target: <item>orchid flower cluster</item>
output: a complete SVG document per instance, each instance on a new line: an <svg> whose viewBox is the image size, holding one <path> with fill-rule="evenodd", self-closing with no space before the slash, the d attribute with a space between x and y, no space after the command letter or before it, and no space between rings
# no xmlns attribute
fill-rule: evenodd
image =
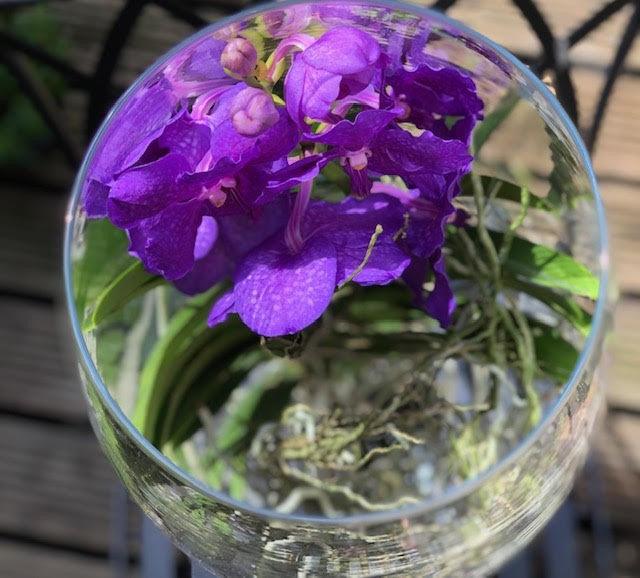
<svg viewBox="0 0 640 578"><path fill-rule="evenodd" d="M268 55L247 35L223 39L209 36L147 83L116 117L96 152L84 190L84 206L90 218L107 218L128 234L131 252L149 272L162 276L187 295L198 294L225 280L231 287L213 306L208 322L213 327L235 313L254 333L268 337L297 333L316 322L329 306L335 291L350 282L365 286L403 282L413 294L415 304L446 328L456 306L446 273L444 247L446 226L464 221L464 214L452 204L473 161L469 151L472 132L484 109L473 81L465 72L413 48L394 47L355 26L335 26L317 37L295 30L281 38ZM349 184L342 198L323 196L319 184L338 175Z"/></svg>

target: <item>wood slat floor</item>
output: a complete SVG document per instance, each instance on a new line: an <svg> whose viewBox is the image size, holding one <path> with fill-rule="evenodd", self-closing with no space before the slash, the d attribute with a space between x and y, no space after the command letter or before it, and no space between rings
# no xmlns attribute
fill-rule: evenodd
<svg viewBox="0 0 640 578"><path fill-rule="evenodd" d="M112 496L117 481L98 449L88 425L61 298L61 240L66 194L73 176L58 154L52 152L33 172L0 176L0 190L4 208L0 213L0 575L6 578L33 578L45 574L51 578L111 577L108 561ZM640 367L640 89L640 43L633 50L612 96L594 159L610 221L616 276L622 299L616 315L616 329L610 340L608 380L610 403L615 406L596 441L594 451L600 464L607 510L616 530L617 577L640 576L640 389L637 384ZM49 4L68 46L68 59L87 73L96 66L100 43L122 2L115 0L73 0ZM629 17L629 6L572 50L581 119L590 118L621 31ZM535 54L539 43L509 0L459 0L451 14L521 55ZM172 19L161 8L149 7L136 27L131 41L123 54L116 77L117 84L126 86L156 57L189 33L191 28ZM566 33L603 4L602 0L539 0L539 4L556 33ZM65 102L69 115L68 128L79 146L84 142L82 111L86 104L80 92L69 91ZM222 12L205 6L201 14L215 20ZM579 499L589 492L584 480L575 491ZM131 549L135 558L136 538L132 529Z"/></svg>

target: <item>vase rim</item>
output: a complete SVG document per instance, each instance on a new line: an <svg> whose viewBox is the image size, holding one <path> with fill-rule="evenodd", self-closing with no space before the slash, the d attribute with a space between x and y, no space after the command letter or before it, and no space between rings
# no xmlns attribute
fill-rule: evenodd
<svg viewBox="0 0 640 578"><path fill-rule="evenodd" d="M591 328L570 376L553 402L537 425L497 462L477 475L459 484L449 486L441 493L400 508L335 517L298 514L284 514L268 508L257 507L235 499L223 492L214 489L182 469L151 444L133 424L110 393L91 356L83 334L74 299L72 249L77 210L81 200L82 187L92 158L102 137L121 108L147 80L177 54L198 40L233 23L247 20L269 11L307 4L335 4L336 0L286 0L270 2L246 9L216 22L189 36L159 58L141 74L114 104L91 141L75 180L66 214L63 253L63 270L65 299L74 339L82 365L107 410L138 448L163 470L182 483L213 501L264 520L312 526L353 528L393 522L423 515L452 505L468 496L505 471L522 457L536 442L569 402L580 382L580 378L590 359L603 340L608 324L610 270L609 245L605 212L595 174L585 145L576 127L562 106L545 84L525 65L507 50L475 30L444 14L432 9L394 0L340 0L341 5L370 6L404 11L461 33L466 37L489 49L521 74L546 102L575 148L587 176L597 217L598 234L599 292L595 305Z"/></svg>

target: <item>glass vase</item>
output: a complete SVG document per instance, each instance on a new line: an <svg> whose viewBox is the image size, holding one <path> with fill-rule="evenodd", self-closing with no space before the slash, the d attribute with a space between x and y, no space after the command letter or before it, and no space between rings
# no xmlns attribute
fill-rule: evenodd
<svg viewBox="0 0 640 578"><path fill-rule="evenodd" d="M598 369L611 310L607 234L604 213L591 163L575 127L545 84L504 49L470 29L438 13L415 6L383 1L285 2L252 9L216 23L189 38L149 68L118 101L93 140L76 181L67 217L64 272L67 300L91 422L102 447L135 502L187 555L218 576L485 576L528 543L564 500L587 453L589 436L602 404L603 390ZM83 330L77 310L91 292L86 286L92 282L78 274L78 262L84 257L89 233L82 195L88 167L100 151L111 124L159 74L179 70L195 54L200 43L212 34L221 39L248 30L275 38L319 25L329 28L346 24L363 28L384 41L428 34L427 51L469 72L489 113L510 97L518 106L474 161L484 174L507 177L516 183L526 179L535 192L559 186L567 198L574 200L558 219L525 221L522 228L529 237L564 244L600 277L600 293L593 312L593 322L568 381L545 411L539 423L498 461L463 482L455 484L415 504L396 509L334 517L303 514L285 514L244 503L214 489L166 457L133 426L130 416L132 392L117 391L117 379L100 347L110 336ZM132 344L140 330L140 316L118 319L119 339ZM138 379L140 360L124 354L117 361L119 377L128 370L130 382ZM118 271L119 259L106 254L96 277Z"/></svg>

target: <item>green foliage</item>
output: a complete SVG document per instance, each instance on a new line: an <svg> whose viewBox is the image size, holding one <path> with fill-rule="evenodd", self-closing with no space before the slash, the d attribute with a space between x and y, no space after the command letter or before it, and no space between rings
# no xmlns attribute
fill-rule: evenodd
<svg viewBox="0 0 640 578"><path fill-rule="evenodd" d="M512 242L511 247L504 265L505 272L517 279L522 279L532 284L568 292L573 295L585 297L593 300L597 299L599 288L598 278L582 264L577 261L567 254L557 251L543 245L535 244L520 237L515 237ZM492 233L492 237L500 244L502 235L497 233Z"/></svg>
<svg viewBox="0 0 640 578"><path fill-rule="evenodd" d="M507 118L512 112L521 98L517 92L510 92L505 95L501 101L493 111L486 115L484 119L477 125L473 133L472 149L474 154L478 154L481 149L493 133Z"/></svg>
<svg viewBox="0 0 640 578"><path fill-rule="evenodd" d="M81 254L76 256L73 266L73 275L74 295L79 318L84 326L90 323L89 317L98 297L113 281L117 274L123 271L135 262L133 258L128 255L127 250L128 241L124 232L114 226L108 220L87 220L84 232L84 245L81 249Z"/></svg>
<svg viewBox="0 0 640 578"><path fill-rule="evenodd" d="M141 372L138 396L133 417L133 421L143 434L153 440L161 406L177 374L198 348L208 339L210 331L206 323L212 300L221 293L222 287L217 287L188 301L171 319L164 333L155 344Z"/></svg>
<svg viewBox="0 0 640 578"><path fill-rule="evenodd" d="M302 365L292 360L273 359L255 369L249 376L238 396L230 405L226 416L217 433L216 440L216 452L223 454L231 451L236 452L242 448L247 447L253 435L262 424L279 419L281 412L289 401L289 396L294 385L302 376L303 372Z"/></svg>
<svg viewBox="0 0 640 578"><path fill-rule="evenodd" d="M106 288L97 296L92 314L90 319L84 328L89 331L94 329L107 318L120 310L131 301L164 282L163 278L148 273L140 261L134 261L127 268L120 272Z"/></svg>
<svg viewBox="0 0 640 578"><path fill-rule="evenodd" d="M582 336L587 336L591 328L592 316L579 305L571 294L567 292L559 292L547 287L537 285L522 279L511 278L507 278L504 283L511 288L527 294L551 309L574 326L579 331Z"/></svg>
<svg viewBox="0 0 640 578"><path fill-rule="evenodd" d="M482 176L481 180L484 191L489 191L498 180L500 185L497 191L495 198L512 202L518 204L522 204L523 188L520 186L508 181L489 176ZM555 210L554 206L548 199L530 194L529 203L530 208L549 211ZM470 175L466 175L462 180L461 189L461 197L473 197L473 185Z"/></svg>
<svg viewBox="0 0 640 578"><path fill-rule="evenodd" d="M546 326L539 326L534 329L534 343L540 369L542 372L554 378L559 383L565 384L570 376L577 362L578 356L578 352L576 348L562 337L556 329Z"/></svg>
<svg viewBox="0 0 640 578"><path fill-rule="evenodd" d="M22 94L16 81L6 68L0 63L0 166L22 165L29 166L38 154L38 150L49 141L50 137L46 125L29 100ZM42 5L16 11L0 19L0 29L43 49L55 56L63 57L67 51L65 40L46 6ZM29 63L34 73L55 98L61 98L66 88L64 80L58 73L43 65Z"/></svg>

